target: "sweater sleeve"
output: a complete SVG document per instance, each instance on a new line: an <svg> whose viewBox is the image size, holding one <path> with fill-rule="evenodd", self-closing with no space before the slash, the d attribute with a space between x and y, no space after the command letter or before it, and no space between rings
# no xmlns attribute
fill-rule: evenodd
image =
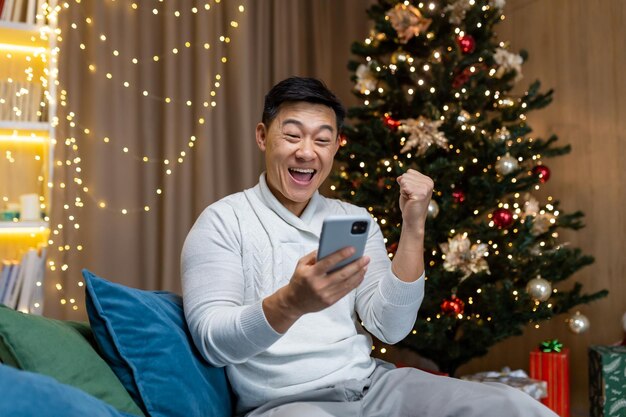
<svg viewBox="0 0 626 417"><path fill-rule="evenodd" d="M266 319L260 301L250 305L244 305L244 282L242 262L241 235L238 219L231 206L221 201L207 208L198 219L187 236L182 251L181 262L182 284L185 316L193 339L200 352L213 366L222 366L244 362L251 357L265 350L281 337L271 326Z"/></svg>
<svg viewBox="0 0 626 417"><path fill-rule="evenodd" d="M387 254L382 233L378 224L372 221L365 253L371 260L364 280L357 289L356 304L356 310L365 328L380 340L389 344L397 343L409 334L412 329L416 319L418 310L424 297L424 273L415 282L404 282L394 275L391 268L391 262Z"/></svg>

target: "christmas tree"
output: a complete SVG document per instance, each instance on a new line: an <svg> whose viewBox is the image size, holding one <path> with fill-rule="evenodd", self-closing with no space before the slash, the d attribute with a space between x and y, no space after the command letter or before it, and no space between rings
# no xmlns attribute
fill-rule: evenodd
<svg viewBox="0 0 626 417"><path fill-rule="evenodd" d="M552 91L542 92L537 81L518 94L526 52L512 52L506 43L495 40L494 26L503 19L504 0L445 0L426 2L380 0L367 10L375 25L366 41L352 45L355 58L349 65L361 105L348 110L351 123L343 133L338 158L340 166L330 187L339 197L367 208L383 230L390 258L396 249L402 220L396 178L411 167L434 179L435 189L429 209L425 247L427 292L412 333L400 344L435 362L444 371L453 374L460 365L487 353L489 347L510 336L521 334L524 327L566 312L577 306L607 295L605 291L585 295L579 282L564 291L554 285L569 278L574 272L593 262L593 258L559 241L559 229L581 229L583 213L563 213L553 197L542 198L537 191L551 176L545 159L569 153L570 146L556 146L557 137L533 138L526 114L551 103ZM574 331L585 330L576 324L571 326Z"/></svg>

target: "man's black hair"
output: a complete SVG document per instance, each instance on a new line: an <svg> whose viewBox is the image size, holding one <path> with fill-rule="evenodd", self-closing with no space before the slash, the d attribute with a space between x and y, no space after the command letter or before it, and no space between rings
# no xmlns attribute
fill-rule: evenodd
<svg viewBox="0 0 626 417"><path fill-rule="evenodd" d="M290 77L278 83L269 91L265 97L264 106L262 117L262 121L267 127L275 119L282 104L288 102L305 102L325 105L331 108L335 112L338 134L341 130L346 113L345 109L337 97L327 88L323 82L315 78L295 77Z"/></svg>

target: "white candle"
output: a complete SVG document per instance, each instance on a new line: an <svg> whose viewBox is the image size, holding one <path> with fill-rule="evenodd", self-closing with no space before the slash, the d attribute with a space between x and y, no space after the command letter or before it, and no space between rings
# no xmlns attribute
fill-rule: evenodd
<svg viewBox="0 0 626 417"><path fill-rule="evenodd" d="M36 221L40 220L40 211L39 198L38 194L25 194L20 196L20 221Z"/></svg>

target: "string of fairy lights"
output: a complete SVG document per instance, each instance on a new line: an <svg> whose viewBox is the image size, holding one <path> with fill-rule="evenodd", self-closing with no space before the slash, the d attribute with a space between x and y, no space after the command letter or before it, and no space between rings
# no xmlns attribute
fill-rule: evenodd
<svg viewBox="0 0 626 417"><path fill-rule="evenodd" d="M191 135L185 146L169 158L160 158L142 154L135 151L128 145L122 144L119 148L122 154L127 155L138 161L145 163L160 164L164 166L165 175L171 175L176 162L182 164L189 149L194 147L194 143L197 139L195 135ZM157 95L144 89L135 91L148 99L158 100L167 105L180 105L184 102L184 106L191 107L195 105L191 99L183 100L177 100L170 97ZM65 116L69 123L70 127L79 129L84 137L96 138L91 129L82 125L79 121L79 116L76 109L68 110ZM218 73L214 77L213 88L208 92L212 100L202 101L202 107L211 109L217 106L216 98L217 92L221 85L221 73L222 69L218 69ZM188 12L195 15L201 10L208 11L212 9L208 3L202 8L192 7ZM60 103L62 107L67 107L67 91L61 90ZM135 211L149 211L144 209L135 209L121 208L117 211L125 214ZM109 135L102 135L98 139L107 144L111 143L112 139ZM218 41L227 44L231 41L230 36L220 35ZM123 75L115 78L122 78L121 85L125 88L131 87L131 82L123 80ZM141 64L137 57L132 57L126 61L136 65ZM89 72L98 73L95 64L88 64ZM102 33L98 38L106 45L108 37ZM164 57L157 55L153 55L152 62L159 62ZM101 200L97 202L100 208L108 208L107 203ZM229 60L225 54L218 61L223 65ZM201 126L206 122L204 117L199 117L196 122ZM210 50L210 44L205 41L202 45L203 50ZM230 28L236 28L240 25L234 20L230 22ZM111 54L116 57L121 57L118 50L112 49ZM138 3L133 3L129 6L135 11L139 9ZM83 20L88 24L93 24L93 18L87 17ZM112 72L106 72L105 76L109 80L113 80ZM173 48L171 54L176 56L179 52L178 48ZM185 44L185 48L192 48L192 43L188 40ZM181 12L177 10L172 13L176 17L181 17ZM74 30L78 29L77 23L73 23L69 26ZM240 13L244 13L244 7L239 4L238 9ZM85 43L80 43L80 50L86 50ZM159 14L158 9L153 8L151 12L155 15ZM155 189L156 194L161 194L163 190ZM78 146L71 139L72 147ZM220 4L221 0L216 0L215 4Z"/></svg>
<svg viewBox="0 0 626 417"><path fill-rule="evenodd" d="M47 185L63 190L74 190L75 196L63 203L63 219L55 219L56 224L52 225L48 246L57 250L60 256L72 250L81 251L85 248L82 243L68 244L69 239L63 234L80 229L79 212L85 205L88 199L99 209L126 215L133 213L149 213L152 207L147 202L137 207L113 207L91 187L86 186L87 182L82 173L81 143L85 140L98 140L105 146L114 146L118 152L133 161L143 164L156 164L162 166L165 176L171 176L177 167L183 164L199 140L196 135L190 135L181 147L172 156L165 158L144 154L110 133L98 132L82 121L79 110L73 107L67 90L60 87L58 116L69 128L70 133L59 141L66 149L66 160L55 160L54 165L68 175L67 182L56 181ZM216 38L219 48L215 48L210 42L193 42L189 40L180 45L160 54L153 54L150 59L142 61L136 56L126 56L110 44L111 37L105 32L97 36L98 44L90 46L83 41L84 36L80 32L82 27L95 25L97 17L85 15L81 7L81 20L70 22L66 33L57 32L57 41L63 45L64 36L79 36L80 53L86 55L90 48L106 51L113 61L117 60L132 69L142 65L158 65L169 59L181 56L184 51L195 49L195 53L205 53L209 59L214 51L221 50L212 83L207 92L207 99L202 102L165 96L145 88L140 88L129 81L129 74L101 71L95 63L86 62L88 73L94 77L99 77L111 83L111 89L124 89L142 99L159 102L165 106L182 107L192 110L212 111L218 104L219 90L223 82L224 66L228 63L227 48L233 34L227 33L237 29L240 22L231 19L225 32ZM191 16L212 12L221 4L227 6L220 0L214 0L211 4L207 2L201 7L181 8L170 13L160 11L158 7L150 6L152 16L165 15L169 18L178 19L186 15ZM67 262L59 262L51 255L48 260L48 270L65 273L71 268ZM62 283L58 282L54 285L59 294L61 304L79 310L75 299L63 296L64 290ZM81 0L61 4L53 11L58 13L81 4ZM133 2L123 5L136 13L142 10L144 3ZM165 192L165 185L157 185L151 194L161 198ZM206 114L194 119L194 129L206 123ZM240 15L246 11L243 5L237 5L236 9ZM82 286L82 280L76 284Z"/></svg>

